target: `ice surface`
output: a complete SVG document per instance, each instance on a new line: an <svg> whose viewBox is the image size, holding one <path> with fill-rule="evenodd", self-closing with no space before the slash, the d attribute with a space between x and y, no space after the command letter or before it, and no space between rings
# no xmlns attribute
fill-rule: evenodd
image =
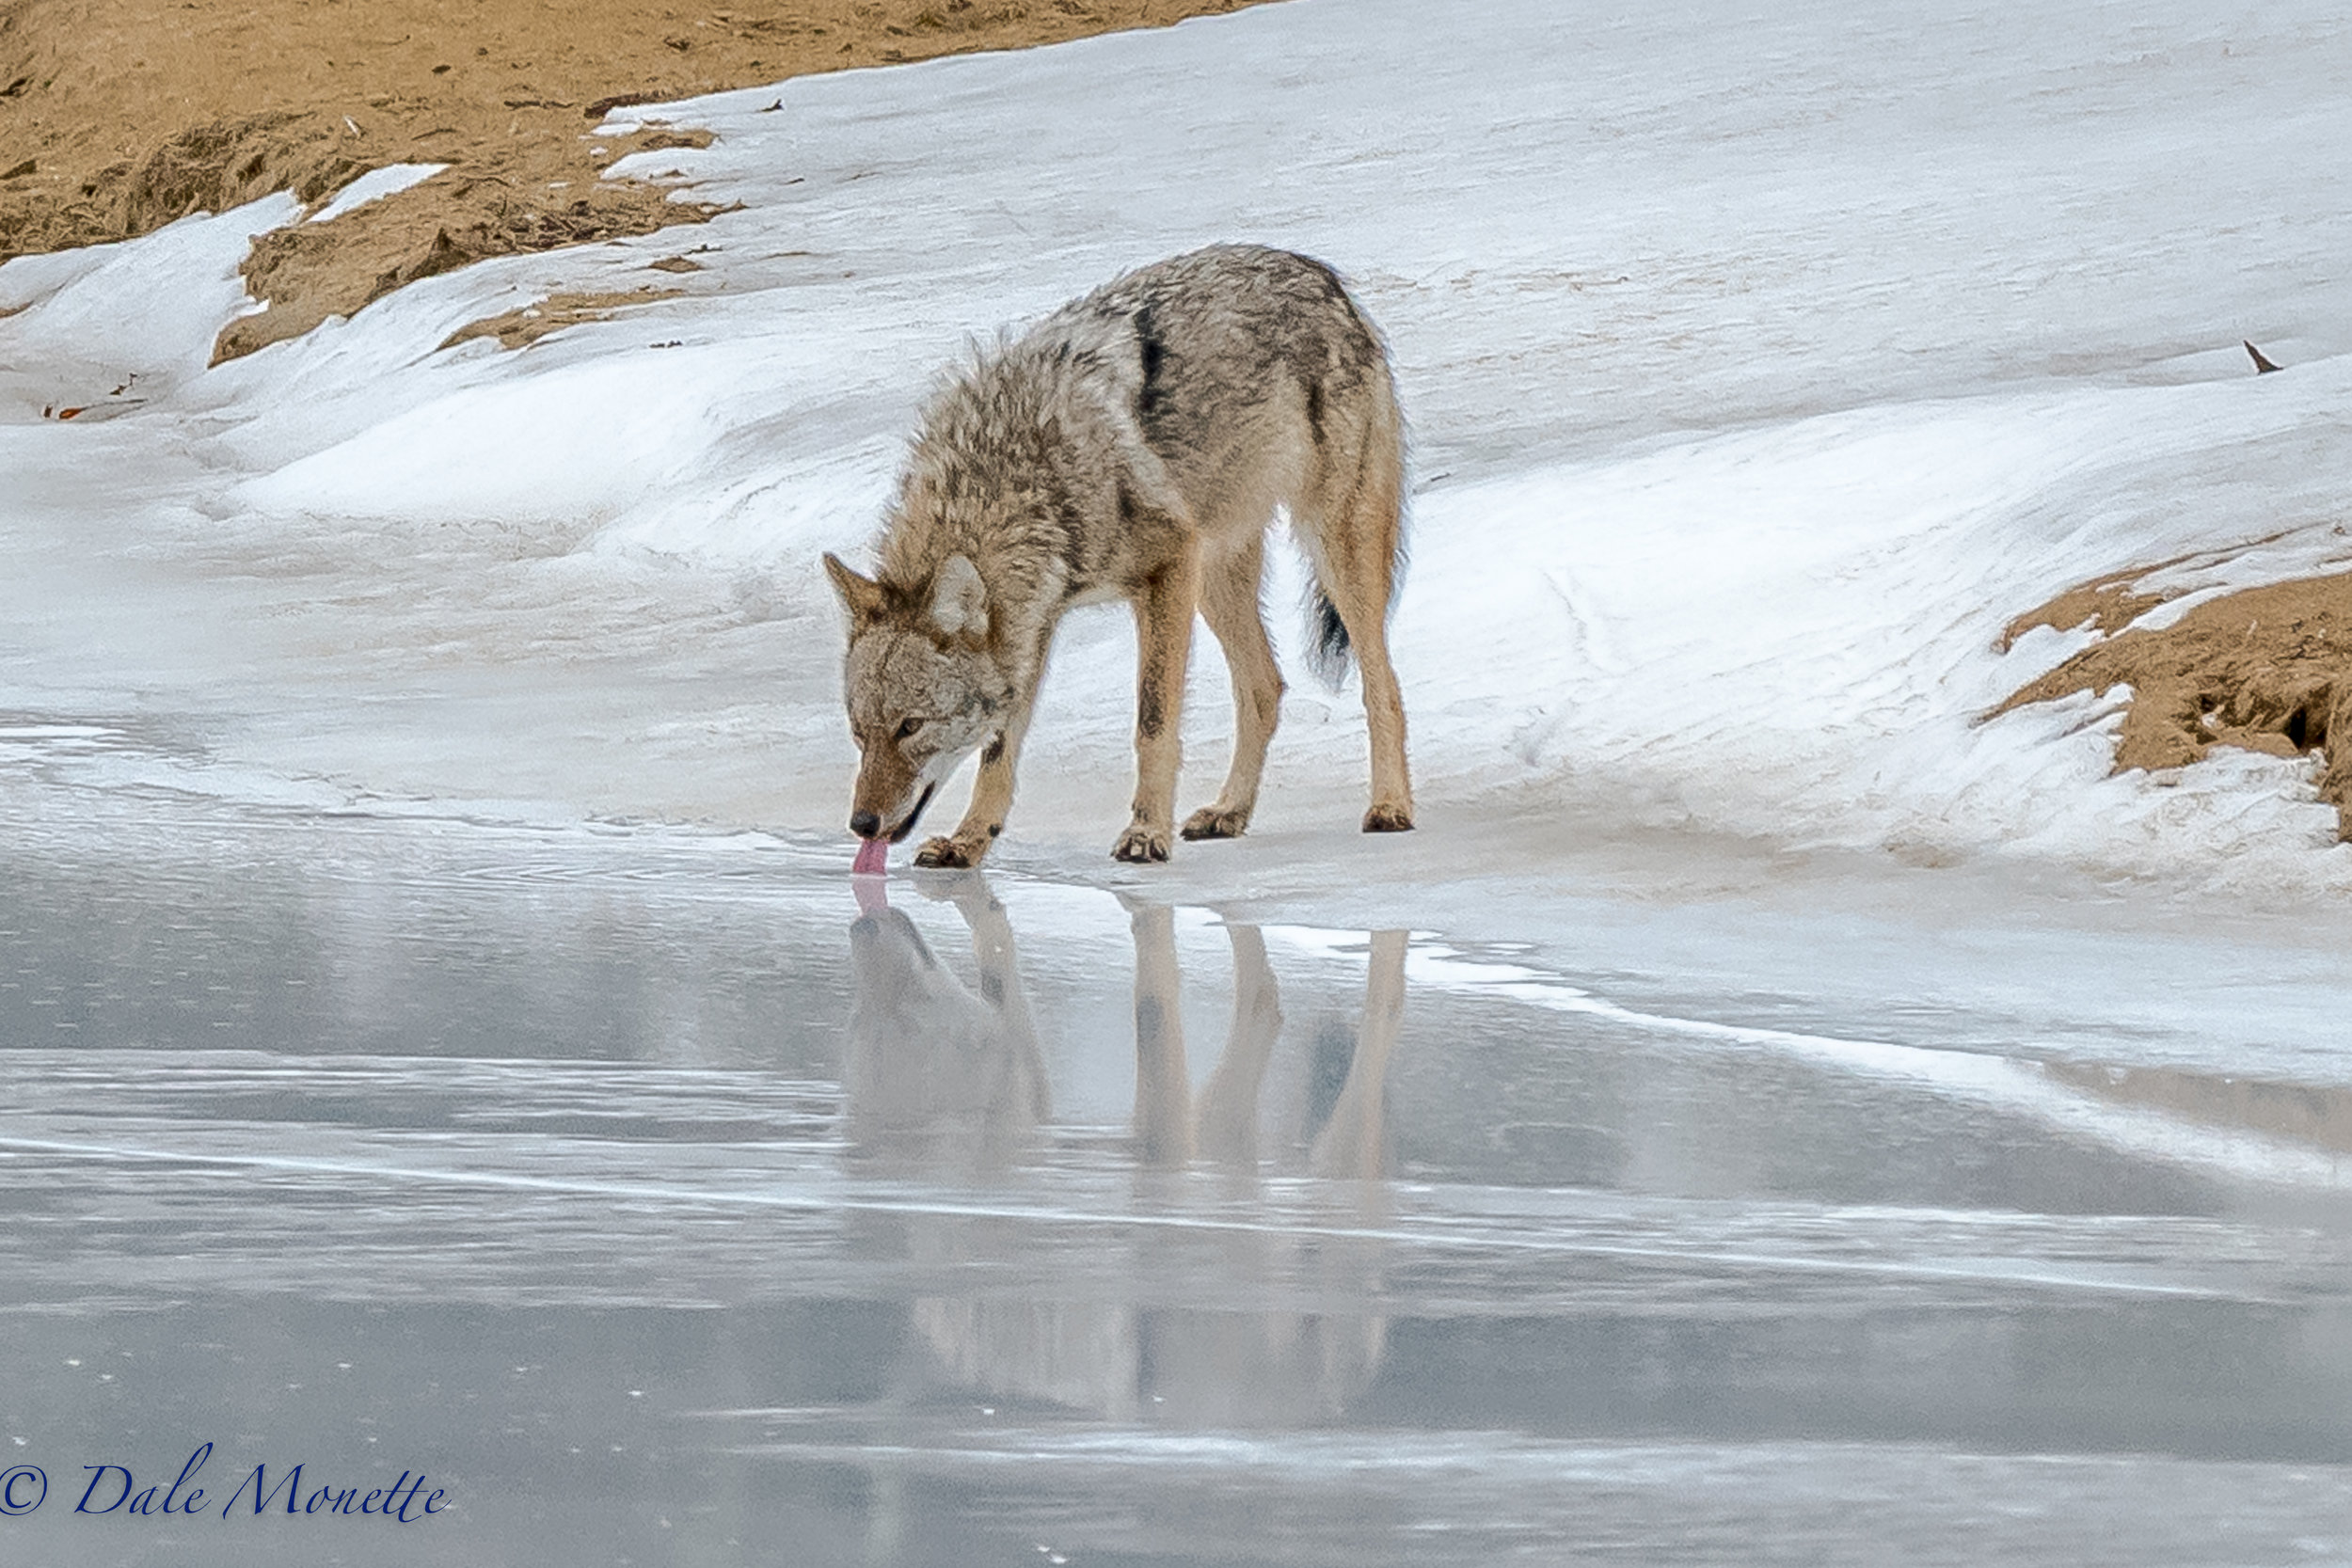
<svg viewBox="0 0 2352 1568"><path fill-rule="evenodd" d="M1863 1036L1815 999L1709 991L1693 1009L1626 968L1400 931L1340 930L1019 877L874 879L855 897L830 846L654 829L278 805L158 787L185 740L102 723L0 725L1 1331L14 1370L4 1465L40 1465L70 1503L82 1465L172 1470L206 1440L228 1476L305 1463L311 1481L421 1468L459 1498L432 1534L296 1532L303 1520L90 1520L52 1506L7 1526L41 1562L119 1562L125 1540L193 1563L415 1560L765 1562L952 1564L1055 1552L1158 1563L1478 1562L1562 1552L1677 1563L2284 1561L2343 1548L2352 1377L2343 1141L2352 1089L2281 1059L2198 1061L2200 1017L2121 1028L2095 993L2045 1015L1994 992ZM1661 909L1638 947L1666 953L1705 913Z"/></svg>

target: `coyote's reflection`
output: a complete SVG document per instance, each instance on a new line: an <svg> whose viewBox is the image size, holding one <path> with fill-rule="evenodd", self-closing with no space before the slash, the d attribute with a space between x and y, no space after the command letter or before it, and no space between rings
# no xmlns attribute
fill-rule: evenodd
<svg viewBox="0 0 2352 1568"><path fill-rule="evenodd" d="M931 1172L989 1170L1006 1165L1025 1148L1048 1110L1046 1083L1005 911L978 877L959 879L950 896L972 934L978 968L978 996L936 959L907 915L887 906L875 886L860 890L864 911L850 928L854 998L845 1071L849 1141L860 1160Z"/></svg>
<svg viewBox="0 0 2352 1568"><path fill-rule="evenodd" d="M1226 922L1233 966L1233 1007L1222 1054L1196 1095L1183 1022L1174 909L1136 901L1127 904L1135 952L1136 1095L1132 1129L1139 1200L1159 1218L1180 1212L1186 1189L1157 1186L1186 1166L1216 1172L1214 1224L1105 1227L1106 1241L1071 1275L916 1300L913 1324L929 1358L950 1384L1000 1401L1046 1400L1111 1417L1223 1426L1286 1424L1335 1414L1372 1380L1386 1343L1386 1320L1374 1311L1385 1247L1367 1224L1385 1204L1385 1085L1402 1016L1406 932L1374 933L1361 1020L1353 1029L1327 1022L1305 1052L1279 1053L1284 1020L1276 975L1257 927ZM972 934L980 985L977 995L934 957L911 921L866 884L851 939L855 998L845 1074L851 1157L870 1168L953 1177L1003 1169L1037 1145L1049 1111L1041 1058L1008 917L977 875L956 879L946 894ZM987 1266L992 1249L986 1223L943 1219L912 1223L904 1244L926 1264ZM1278 1059L1297 1075L1304 1126L1263 1148L1261 1097ZM1342 1179L1303 1189L1285 1181L1279 1210L1255 1197L1265 1171Z"/></svg>

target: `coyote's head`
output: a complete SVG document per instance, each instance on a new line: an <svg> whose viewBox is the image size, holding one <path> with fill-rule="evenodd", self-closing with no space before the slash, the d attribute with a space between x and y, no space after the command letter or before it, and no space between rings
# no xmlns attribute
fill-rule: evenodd
<svg viewBox="0 0 2352 1568"><path fill-rule="evenodd" d="M928 583L908 588L864 578L828 553L824 563L849 615L850 636L845 673L845 697L850 729L862 752L849 827L862 838L899 841L908 835L939 785L965 756L999 736L1012 705L1014 685L993 651L986 587L969 558L951 555Z"/></svg>

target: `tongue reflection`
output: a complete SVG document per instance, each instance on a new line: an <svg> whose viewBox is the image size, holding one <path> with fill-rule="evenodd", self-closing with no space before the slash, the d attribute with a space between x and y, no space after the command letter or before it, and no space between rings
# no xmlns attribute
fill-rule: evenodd
<svg viewBox="0 0 2352 1568"><path fill-rule="evenodd" d="M852 867L852 873L856 875L885 874L888 846L886 839L868 838L861 841Z"/></svg>

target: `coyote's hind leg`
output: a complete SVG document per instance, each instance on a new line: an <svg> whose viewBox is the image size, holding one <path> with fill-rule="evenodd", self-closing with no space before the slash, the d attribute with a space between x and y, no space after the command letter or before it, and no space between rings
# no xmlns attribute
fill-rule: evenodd
<svg viewBox="0 0 2352 1568"><path fill-rule="evenodd" d="M1413 828L1413 802L1406 753L1406 721L1400 688L1387 651L1386 623L1401 546L1401 474L1392 451L1369 452L1364 471L1320 533L1319 580L1339 614L1360 672L1371 752L1371 803L1362 822L1364 832L1399 832Z"/></svg>

